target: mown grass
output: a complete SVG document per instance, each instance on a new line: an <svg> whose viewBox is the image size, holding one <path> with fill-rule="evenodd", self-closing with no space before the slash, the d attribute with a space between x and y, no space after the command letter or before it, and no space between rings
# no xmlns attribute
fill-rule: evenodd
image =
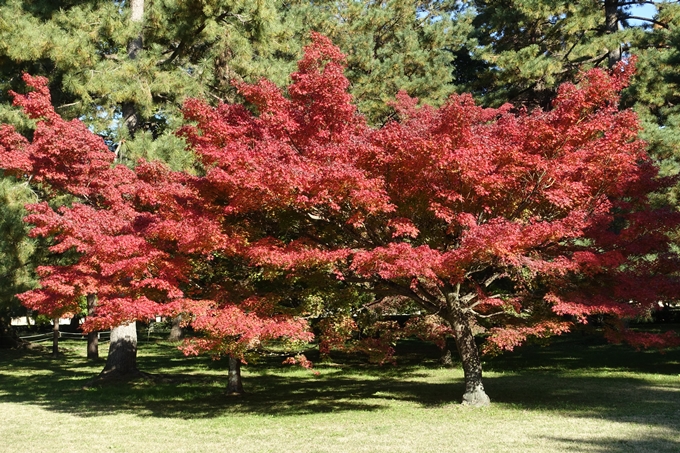
<svg viewBox="0 0 680 453"><path fill-rule="evenodd" d="M64 356L53 360L47 351L0 351L0 411L4 420L0 425L0 452L191 452L506 452L680 452L680 348L662 354L652 351L636 352L624 346L608 345L598 338L577 334L555 340L549 348L534 344L485 361L485 384L494 406L479 410L458 405L463 390L462 371L438 367L437 351L413 340L399 344L399 366L373 366L356 359L316 365L318 376L307 370L280 365L281 357L269 357L243 368L247 396L236 398L225 395L226 363L203 357L184 357L171 343L149 343L140 345L139 367L159 377L122 384L83 388L104 363L86 363L83 343L64 342Z"/></svg>

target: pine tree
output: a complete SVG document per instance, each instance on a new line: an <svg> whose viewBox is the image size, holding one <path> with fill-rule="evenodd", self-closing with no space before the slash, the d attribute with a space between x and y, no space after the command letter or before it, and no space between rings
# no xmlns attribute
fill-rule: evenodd
<svg viewBox="0 0 680 453"><path fill-rule="evenodd" d="M47 76L57 111L66 118L80 118L106 138L120 159L136 160L139 156L164 158L179 166L186 165L187 156L172 157L168 155L183 151L183 145L166 132L182 117L177 113L185 97L226 98L234 91L228 83L230 79L256 80L264 76L276 80L278 65L272 63L276 35L280 30L276 24L276 10L270 2L250 2L237 0L132 2L144 9L142 18L132 16L130 2L94 0L83 2L40 0L29 3L17 0L10 0L0 11L0 121L18 124L16 112L8 110L7 89L21 89L20 75L24 72ZM119 121L126 107L134 107L138 120L132 131L140 143L135 143L124 121Z"/></svg>
<svg viewBox="0 0 680 453"><path fill-rule="evenodd" d="M496 0L469 0L464 2L467 8L475 14L473 22L472 45L460 50L459 56L469 61L469 66L457 65L455 83L461 92L473 92L484 105L499 105L505 102L526 105L547 107L560 83L572 80L581 72L595 66L613 66L620 58L624 47L634 46L643 34L642 28L630 26L633 4L642 2L619 0L589 1L574 2L561 0L547 0L507 2Z"/></svg>
<svg viewBox="0 0 680 453"><path fill-rule="evenodd" d="M329 0L317 2L293 0L283 10L284 19L293 32L306 34L308 29L317 31L329 37L347 56L347 77L351 83L351 91L361 112L374 124L384 124L393 112L389 105L399 90L405 90L409 94L433 105L439 105L453 92L451 63L454 59L453 52L461 48L471 32L471 15L459 11L458 2L417 0L357 1L346 1ZM452 10L460 13L456 22L449 19Z"/></svg>
<svg viewBox="0 0 680 453"><path fill-rule="evenodd" d="M26 311L21 305L15 295L30 289L35 285L36 279L33 273L32 259L35 246L34 241L27 237L27 227L22 220L24 213L23 205L36 199L27 187L15 183L11 178L0 179L0 245L0 346L17 346L17 337L11 329L11 318L25 315Z"/></svg>
<svg viewBox="0 0 680 453"><path fill-rule="evenodd" d="M643 35L637 46L637 71L631 87L625 92L624 105L634 107L640 118L644 128L642 138L648 142L650 153L659 161L663 175L678 174L680 170L680 100L680 78L676 70L680 62L680 4L661 4L654 20L653 28ZM670 194L671 201L677 205L679 201L678 194L680 188L676 187Z"/></svg>

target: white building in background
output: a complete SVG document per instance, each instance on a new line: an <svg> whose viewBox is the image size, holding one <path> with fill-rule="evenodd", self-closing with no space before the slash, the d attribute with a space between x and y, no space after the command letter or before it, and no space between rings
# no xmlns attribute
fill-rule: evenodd
<svg viewBox="0 0 680 453"><path fill-rule="evenodd" d="M25 317L11 318L11 326L24 326L35 325L36 323L35 319L31 318L29 324L29 317L23 316ZM59 325L69 325L71 321L70 318L60 318L59 321ZM52 321L49 322L52 324Z"/></svg>

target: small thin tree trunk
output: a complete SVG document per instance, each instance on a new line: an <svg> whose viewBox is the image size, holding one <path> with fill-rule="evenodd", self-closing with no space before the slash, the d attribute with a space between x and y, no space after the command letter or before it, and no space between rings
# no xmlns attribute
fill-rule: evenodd
<svg viewBox="0 0 680 453"><path fill-rule="evenodd" d="M228 384L227 391L228 395L233 396L239 396L244 393L241 376L241 361L237 358L229 355L229 365Z"/></svg>
<svg viewBox="0 0 680 453"><path fill-rule="evenodd" d="M168 340L175 342L180 341L183 335L183 330L181 326L182 317L179 315L172 319L172 325Z"/></svg>
<svg viewBox="0 0 680 453"><path fill-rule="evenodd" d="M58 357L59 350L58 346L60 333L59 332L59 319L60 318L57 317L53 318L53 327L52 350L52 354L54 358Z"/></svg>
<svg viewBox="0 0 680 453"><path fill-rule="evenodd" d="M130 22L134 25L141 23L143 20L145 0L131 0L130 5L131 13L130 18ZM129 59L135 59L138 53L142 49L143 43L143 37L140 30L140 34L129 42L127 48Z"/></svg>
<svg viewBox="0 0 680 453"><path fill-rule="evenodd" d="M107 360L104 370L101 372L100 377L104 378L113 377L131 377L142 374L138 371L136 359L137 357L137 340L136 321L132 323L115 327L111 332L111 338Z"/></svg>
<svg viewBox="0 0 680 453"><path fill-rule="evenodd" d="M98 344L99 332L95 331L96 332L89 332L87 336L87 360L97 360L99 357ZM87 294L87 302L88 316L93 315L96 309L96 305L97 299L95 294Z"/></svg>
<svg viewBox="0 0 680 453"><path fill-rule="evenodd" d="M482 367L478 348L475 342L474 337L468 320L461 314L454 314L449 321L455 333L456 345L463 365L465 385L465 392L462 400L462 404L478 407L488 406L491 400L485 392L482 382Z"/></svg>

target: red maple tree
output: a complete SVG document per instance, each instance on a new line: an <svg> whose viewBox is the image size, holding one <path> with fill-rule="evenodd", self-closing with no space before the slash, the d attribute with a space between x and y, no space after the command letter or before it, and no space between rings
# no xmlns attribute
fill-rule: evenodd
<svg viewBox="0 0 680 453"><path fill-rule="evenodd" d="M115 327L103 376L137 374L135 321L183 312L206 337L189 342L186 353L209 350L215 354L225 353L237 359L248 349L269 338L289 337L310 340L305 324L291 315L254 309L253 300L237 296L222 285L217 292L213 286L200 289L192 283L201 279L199 263L210 262L216 254L237 255L243 246L243 237L223 223L221 211L198 196L203 178L172 171L162 164L140 161L134 169L114 164L114 157L103 141L78 120L65 121L52 109L46 79L24 75L25 82L32 90L26 95L12 93L16 103L30 117L38 120L32 139L28 140L9 126L0 126L0 166L5 172L35 184L50 199L67 194L72 196L72 202L57 208L46 201L27 206L29 213L25 220L33 225L30 235L52 238L51 251L56 254L76 251L72 263L38 267L41 287L18 296L27 307L52 316L79 313L81 298L97 296L97 307L82 326L85 332Z"/></svg>
<svg viewBox="0 0 680 453"><path fill-rule="evenodd" d="M509 105L494 110L476 106L470 95L454 95L439 110L419 103L401 92L394 106L398 119L379 129L370 129L353 104L342 72L344 57L326 38L316 34L292 78L286 94L269 82L238 86L251 107L224 105L213 108L197 100L185 105L186 118L196 124L181 130L207 169L202 194L207 203L223 207L232 224L247 223L249 245L245 253L254 265L302 276L314 269L324 271L338 282L371 290L379 298L405 298L439 319L453 331L465 374L465 404L482 405L490 403L482 384L482 367L473 331L487 331L487 349L512 349L530 336L542 337L566 332L595 313L608 319L608 337L643 346L672 344L677 337L626 332L620 320L645 314L677 295L677 257L671 250L668 234L680 221L676 212L654 205L649 195L666 187L637 136L639 125L634 112L618 110L618 94L629 78L634 64L622 62L610 73L597 69L584 73L578 85L562 85L550 111L513 111Z"/></svg>

